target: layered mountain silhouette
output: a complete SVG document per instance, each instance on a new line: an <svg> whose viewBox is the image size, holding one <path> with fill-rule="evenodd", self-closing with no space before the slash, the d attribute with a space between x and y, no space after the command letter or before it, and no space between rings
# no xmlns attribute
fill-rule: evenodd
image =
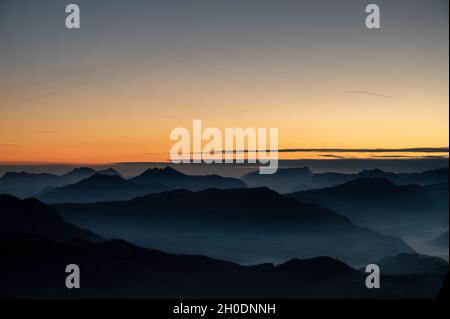
<svg viewBox="0 0 450 319"><path fill-rule="evenodd" d="M116 175L121 176L116 170L112 168L108 168L103 170L98 171L92 168L88 167L80 167L72 170L67 173L62 175L62 177L66 179L72 183L75 183L87 178L95 174L112 175Z"/></svg>
<svg viewBox="0 0 450 319"><path fill-rule="evenodd" d="M279 169L274 175L261 175L257 172L253 172L245 175L241 178L251 187L268 187L281 193L289 193L298 191L325 188L348 182L356 179L365 178L383 178L395 184L402 185L415 184L425 186L435 184L448 183L449 179L449 167L426 171L419 173L396 173L386 172L380 169L368 170L364 170L355 174L331 173L323 173L315 174L306 166L301 168L287 168Z"/></svg>
<svg viewBox="0 0 450 319"><path fill-rule="evenodd" d="M412 248L399 239L385 236L365 228L360 227L330 210L283 196L266 188L232 189L228 190L210 189L198 192L179 190L150 195L126 201L85 204L61 204L55 206L64 218L78 225L94 230L102 236L113 238L119 237L137 244L166 251L208 255L217 258L248 264L271 261L282 262L293 257L303 258L323 255L331 256L352 264L364 264L378 260L384 256L415 252Z"/></svg>
<svg viewBox="0 0 450 319"><path fill-rule="evenodd" d="M380 268L381 273L385 275L406 275L415 274L434 273L444 275L448 272L449 265L447 261L442 258L418 254L402 254L395 256L389 256L384 258L376 263Z"/></svg>
<svg viewBox="0 0 450 319"><path fill-rule="evenodd" d="M195 175L188 175L180 172L170 167L163 168L165 169L156 168L148 169L140 175L130 179L131 182L142 185L156 184L162 184L172 189L186 189L194 191L202 190L210 188L226 189L235 188L242 188L246 187L246 184L240 180L235 178L224 177L217 175L207 175L203 176Z"/></svg>
<svg viewBox="0 0 450 319"><path fill-rule="evenodd" d="M443 183L448 183L449 179L449 168L445 166L445 168L430 170L419 173L398 173L386 172L380 169L364 170L356 174L347 174L331 173L315 174L311 186L314 188L320 188L332 186L361 178L382 178L398 185L405 185L414 184L424 186Z"/></svg>
<svg viewBox="0 0 450 319"><path fill-rule="evenodd" d="M38 235L45 236L52 239L60 241L76 238L80 238L93 241L97 241L102 238L89 231L80 228L72 224L65 222L63 218L59 215L55 209L33 198L22 200L13 196L7 195L0 195L0 216L1 220L0 227L0 236Z"/></svg>
<svg viewBox="0 0 450 319"><path fill-rule="evenodd" d="M0 178L0 194L8 194L16 196L21 198L33 196L44 189L48 187L57 187L65 185L68 183L66 179L60 176L46 173L40 174L35 174L23 172L17 173L11 172L7 173Z"/></svg>
<svg viewBox="0 0 450 319"><path fill-rule="evenodd" d="M117 240L94 243L83 240L73 240L65 242L57 242L41 237L28 237L4 238L0 237L0 249L2 253L2 262L0 266L0 298L321 298L434 298L438 293L443 281L443 276L438 274L419 274L404 276L383 276L383 288L368 290L365 285L366 275L333 258L321 257L306 259L293 259L280 265L266 264L251 266L245 266L201 256L167 254L160 251L137 247L121 240ZM74 263L80 266L82 277L82 289L65 289L65 267Z"/></svg>
<svg viewBox="0 0 450 319"><path fill-rule="evenodd" d="M448 201L448 197L439 199L432 189L416 185L396 185L386 179L380 178L361 178L342 184L328 188L291 193L287 196L307 202L316 204L333 210L349 218L356 223L367 226L386 233L402 236L409 232L424 231L431 227L442 227L448 224L448 210L442 209L444 201Z"/></svg>
<svg viewBox="0 0 450 319"><path fill-rule="evenodd" d="M156 192L172 189L187 189L195 191L210 188L228 189L233 188L243 188L247 185L239 179L223 177L218 175L187 175L169 167L162 169L155 168L147 170L139 176L126 180L115 170L111 168L99 171L86 167L81 167L73 170L61 176L50 174L6 173L0 180L0 193L16 196L23 198L35 196L49 203L72 202L83 202L104 201L123 200ZM102 177L98 176L108 176L113 178Z"/></svg>
<svg viewBox="0 0 450 319"><path fill-rule="evenodd" d="M441 272L412 274L398 276L384 274L382 288L369 290L365 286L365 274L336 259L329 257L318 257L302 259L295 258L277 265L269 263L246 266L198 255L177 255L139 247L122 240L104 240L96 234L79 228L64 221L55 209L35 199L22 200L8 195L0 195L0 209L2 221L0 225L0 249L2 256L0 267L0 298L208 298L401 298L434 298L441 289L444 278ZM173 197L180 198L167 210L189 215L189 211L183 211L179 205L196 205L208 207L225 199L234 199L237 205L242 205L250 213L244 217L252 220L257 212L249 209L250 201L255 202L262 195L275 205L288 211L286 222L276 223L275 228L286 228L287 221L293 223L294 229L299 230L295 223L297 214L315 229L325 224L333 224L341 230L347 228L358 228L361 233L371 232L353 225L346 219L322 208L285 198L267 189L244 189L249 193L243 194L236 190L213 190L196 193L182 190L150 195L130 201L81 205L85 207L132 203L130 214L136 216L136 207L148 201L160 204L159 208L165 207L167 202L173 202ZM67 276L65 269L68 264L78 264L82 273L82 289L67 289L64 284ZM270 206L268 210L262 210L262 220L257 220L257 225L265 226L271 223L268 213L274 206ZM218 210L218 218L226 220L224 213L234 204L228 203ZM303 207L302 212L293 212L294 207ZM202 209L199 215L213 215ZM204 237L203 241L210 241L214 237ZM268 203L255 204L259 208ZM231 214L231 220L238 217ZM268 245L262 241L259 245ZM244 228L250 226L245 222ZM380 236L375 234L365 236ZM220 232L214 235L221 236Z"/></svg>
<svg viewBox="0 0 450 319"><path fill-rule="evenodd" d="M114 175L121 176L116 170L110 168L96 172L93 168L81 167L83 168L77 168L61 176L53 174L43 173L39 174L22 172L9 172L3 175L0 179L0 194L7 194L22 198L31 197L35 196L40 193L51 188L56 188L79 182L80 181L89 177L95 174Z"/></svg>
<svg viewBox="0 0 450 319"><path fill-rule="evenodd" d="M445 166L445 168L430 170L419 173L395 173L385 172L381 170L377 169L371 170L365 170L357 174L361 177L374 178L384 178L389 180L394 183L399 184L410 184L427 185L448 182L449 168Z"/></svg>
<svg viewBox="0 0 450 319"><path fill-rule="evenodd" d="M62 203L66 202L83 203L102 201L106 201L125 200L144 195L169 190L166 186L159 184L153 184L139 185L123 178L116 174L109 175L99 174L95 174L77 183L65 186L59 188L49 189L39 194L37 198L47 203Z"/></svg>
<svg viewBox="0 0 450 319"><path fill-rule="evenodd" d="M262 175L257 172L250 173L242 177L243 180L215 175L198 176L184 174L172 168L168 167L163 169L156 168L150 169L130 180L135 183L143 185L150 184L163 184L169 189L179 189L183 188L195 191L211 188L218 188L223 189L248 187L268 187L281 193L289 193L297 191L323 188L333 186L363 177L372 178L383 178L400 185L413 184L428 186L433 185L442 189L446 187L448 195L448 168L427 171L420 173L401 173L397 174L378 170L366 170L356 174L327 173L315 174L307 167L279 169L275 175ZM23 172L19 173L11 172L0 178L0 192L24 198L33 196L47 189L73 184L97 174L122 176L113 168L97 171L88 167L80 167L60 176L52 174L33 174Z"/></svg>

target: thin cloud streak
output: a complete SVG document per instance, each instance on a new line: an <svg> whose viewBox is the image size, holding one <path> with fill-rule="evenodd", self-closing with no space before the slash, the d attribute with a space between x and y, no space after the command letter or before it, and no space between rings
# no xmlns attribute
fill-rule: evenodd
<svg viewBox="0 0 450 319"><path fill-rule="evenodd" d="M288 153L305 152L317 152L340 153L449 153L449 147L440 147L436 148L430 147L419 147L417 148L366 148L368 149L362 148L308 148L280 149L278 150L225 150L221 151L219 150L216 152L229 153L245 153L268 152Z"/></svg>
<svg viewBox="0 0 450 319"><path fill-rule="evenodd" d="M380 97L391 99L395 97L391 96L389 96L381 93L368 91L358 90L356 91L349 91L346 93L357 94L368 95Z"/></svg>

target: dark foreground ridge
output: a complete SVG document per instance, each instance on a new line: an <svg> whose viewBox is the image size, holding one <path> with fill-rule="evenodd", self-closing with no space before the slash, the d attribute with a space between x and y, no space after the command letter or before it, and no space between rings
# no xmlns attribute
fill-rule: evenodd
<svg viewBox="0 0 450 319"><path fill-rule="evenodd" d="M404 276L383 276L382 288L369 290L365 285L365 274L356 270L337 260L329 257L320 257L302 260L294 259L279 265L267 264L252 266L245 266L201 256L167 254L160 251L137 247L121 240L116 240L96 243L80 240L57 242L41 237L29 237L0 238L0 246L3 261L0 265L0 298L196 298L383 298L434 298L443 284L443 275L435 274L419 274ZM74 263L80 267L81 288L69 290L65 286L65 266Z"/></svg>
<svg viewBox="0 0 450 319"><path fill-rule="evenodd" d="M82 229L72 224L66 222L58 213L55 209L33 198L21 200L15 197L8 195L0 195L0 216L1 220L0 227L0 236L35 235L45 236L55 240L61 241L76 238L80 238L92 241L98 241L102 239L95 234L87 230Z"/></svg>

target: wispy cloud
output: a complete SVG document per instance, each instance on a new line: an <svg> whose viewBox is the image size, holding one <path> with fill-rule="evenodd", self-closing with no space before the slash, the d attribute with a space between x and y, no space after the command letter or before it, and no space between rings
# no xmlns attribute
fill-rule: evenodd
<svg viewBox="0 0 450 319"><path fill-rule="evenodd" d="M307 149L309 148L286 149L280 149L279 152L321 152L344 153L354 152L361 153L392 153L396 152L403 153L442 153L449 152L449 147L437 147L439 148L431 147L418 147L416 148L341 148L319 148L313 149L315 148Z"/></svg>
<svg viewBox="0 0 450 319"><path fill-rule="evenodd" d="M409 158L411 157L416 158L415 156L401 155L375 155L372 157L377 158Z"/></svg>
<svg viewBox="0 0 450 319"><path fill-rule="evenodd" d="M412 158L417 159L415 158L430 159L447 159L448 157L449 156L437 155L426 155L422 156L404 155L374 155L371 157L376 158L396 158L407 159Z"/></svg>
<svg viewBox="0 0 450 319"><path fill-rule="evenodd" d="M328 158L343 159L348 158L344 156L342 156L331 154L322 154L324 155L320 155L320 157Z"/></svg>
<svg viewBox="0 0 450 319"><path fill-rule="evenodd" d="M369 91L360 90L357 90L353 91L347 91L347 93L353 94L357 94L368 95L380 97L391 99L395 97L391 96L389 96L381 93Z"/></svg>
<svg viewBox="0 0 450 319"><path fill-rule="evenodd" d="M324 152L331 153L449 153L449 147L418 147L416 148L289 148L276 150L272 150L272 152L286 153L305 152L313 152L320 153ZM227 153L229 152L244 153L254 153L259 151L257 150L225 150L221 152ZM269 152L271 150L260 150L263 151Z"/></svg>

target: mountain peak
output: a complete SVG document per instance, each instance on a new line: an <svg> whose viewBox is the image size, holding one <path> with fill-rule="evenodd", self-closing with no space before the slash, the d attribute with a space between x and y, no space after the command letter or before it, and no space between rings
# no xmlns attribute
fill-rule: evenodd
<svg viewBox="0 0 450 319"><path fill-rule="evenodd" d="M121 182L126 181L125 179L117 175L110 175L101 173L97 173L87 178L82 180L83 181L78 182L78 184L82 184L103 183L108 183Z"/></svg>
<svg viewBox="0 0 450 319"><path fill-rule="evenodd" d="M148 169L141 174L141 176L182 176L186 175L168 166L164 167L166 168L152 168Z"/></svg>
<svg viewBox="0 0 450 319"><path fill-rule="evenodd" d="M376 169L364 170L358 173L357 176L361 177L374 178L380 177L381 178L391 178L396 176L397 175L391 172L387 172L377 168Z"/></svg>
<svg viewBox="0 0 450 319"><path fill-rule="evenodd" d="M68 174L72 174L70 173L77 174L91 173L95 173L97 172L93 169L88 167L78 167L80 168L75 168L67 173Z"/></svg>
<svg viewBox="0 0 450 319"><path fill-rule="evenodd" d="M111 168L106 168L108 169L101 170L96 172L96 174L113 175L117 175L121 176L120 175L115 169Z"/></svg>
<svg viewBox="0 0 450 319"><path fill-rule="evenodd" d="M97 172L93 169L88 167L79 167L81 168L76 168L61 176L71 181L72 182L77 182L82 180L96 173Z"/></svg>
<svg viewBox="0 0 450 319"><path fill-rule="evenodd" d="M30 175L29 173L22 171L20 172L7 172L2 176L4 177L21 176L26 176Z"/></svg>
<svg viewBox="0 0 450 319"><path fill-rule="evenodd" d="M376 168L374 169L366 169L360 172L360 174L376 173L382 173L380 174L387 173L381 169Z"/></svg>

